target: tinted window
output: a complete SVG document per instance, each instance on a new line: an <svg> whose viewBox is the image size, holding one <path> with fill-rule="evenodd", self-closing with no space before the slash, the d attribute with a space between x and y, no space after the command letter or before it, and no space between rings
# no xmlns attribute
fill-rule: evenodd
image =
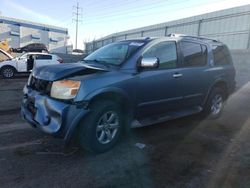
<svg viewBox="0 0 250 188"><path fill-rule="evenodd" d="M197 44L198 43L186 42L182 42L181 41L180 46L183 56L183 58L184 62L183 62L185 67L191 67L202 66L206 65L207 61L207 49L205 45Z"/></svg>
<svg viewBox="0 0 250 188"><path fill-rule="evenodd" d="M52 56L50 55L36 55L36 59L39 60L51 60L52 58Z"/></svg>
<svg viewBox="0 0 250 188"><path fill-rule="evenodd" d="M0 52L0 62L3 61L8 60L10 58L2 52Z"/></svg>
<svg viewBox="0 0 250 188"><path fill-rule="evenodd" d="M226 46L213 46L213 51L214 61L214 65L221 65L230 64L232 62L231 57L229 51Z"/></svg>
<svg viewBox="0 0 250 188"><path fill-rule="evenodd" d="M176 46L175 42L171 42L167 41L168 42L162 42L158 44L157 44L146 51L143 55L143 57L155 57L159 58L160 62L160 68L168 69L172 68L176 68L177 62L177 55Z"/></svg>
<svg viewBox="0 0 250 188"><path fill-rule="evenodd" d="M30 44L25 47L29 48L33 48L35 46L32 44Z"/></svg>
<svg viewBox="0 0 250 188"><path fill-rule="evenodd" d="M35 46L38 48L43 48L43 44L36 44Z"/></svg>

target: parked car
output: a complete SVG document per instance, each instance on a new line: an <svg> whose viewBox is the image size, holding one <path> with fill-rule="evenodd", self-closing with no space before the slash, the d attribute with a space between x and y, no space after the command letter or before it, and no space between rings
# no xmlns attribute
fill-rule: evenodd
<svg viewBox="0 0 250 188"><path fill-rule="evenodd" d="M62 138L67 142L76 135L82 147L95 152L103 152L108 150L116 144L122 132L129 127L137 127L149 125L197 113L207 114L210 118L216 118L220 116L225 101L235 88L235 69L228 48L222 43L211 39L180 35L170 35L169 37L152 39L152 38L129 40L113 43L99 49L85 58L81 63L57 65L37 68L30 76L28 83L24 88L24 97L22 103L21 111L23 118L33 126L49 134Z"/></svg>
<svg viewBox="0 0 250 188"><path fill-rule="evenodd" d="M12 48L12 52L20 53L27 52L48 52L48 50L46 46L47 45L45 45L41 43L33 43L29 44L23 47L19 48Z"/></svg>
<svg viewBox="0 0 250 188"><path fill-rule="evenodd" d="M4 61L0 62L0 71L1 75L5 78L10 78L14 77L16 73L20 73L31 72L34 66L36 68L42 66L49 65L58 64L63 62L61 58L58 56L54 54L40 53L26 53L22 55L19 57L14 58L6 53L4 53L0 50L0 56L2 54L2 56L6 56Z"/></svg>
<svg viewBox="0 0 250 188"><path fill-rule="evenodd" d="M84 55L85 52L83 50L79 49L74 49L72 52L73 55Z"/></svg>

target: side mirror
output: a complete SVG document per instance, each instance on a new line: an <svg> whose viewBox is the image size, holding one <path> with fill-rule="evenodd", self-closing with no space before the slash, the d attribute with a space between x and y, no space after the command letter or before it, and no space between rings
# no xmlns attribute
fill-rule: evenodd
<svg viewBox="0 0 250 188"><path fill-rule="evenodd" d="M144 69L150 68L148 69L153 68L158 68L159 66L159 59L155 57L142 57L139 63L139 67L142 68L146 68Z"/></svg>

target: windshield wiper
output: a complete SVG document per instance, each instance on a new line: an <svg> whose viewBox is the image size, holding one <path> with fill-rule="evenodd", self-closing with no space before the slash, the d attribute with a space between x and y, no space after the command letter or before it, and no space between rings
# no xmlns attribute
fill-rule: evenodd
<svg viewBox="0 0 250 188"><path fill-rule="evenodd" d="M93 62L101 64L107 66L108 68L112 66L116 66L114 64L110 63L107 62L107 61L95 59L89 59L85 60L85 58L83 61L87 62L90 61L88 62Z"/></svg>
<svg viewBox="0 0 250 188"><path fill-rule="evenodd" d="M87 61L88 62L89 61L103 64L109 64L105 61L96 59L88 59L83 61Z"/></svg>

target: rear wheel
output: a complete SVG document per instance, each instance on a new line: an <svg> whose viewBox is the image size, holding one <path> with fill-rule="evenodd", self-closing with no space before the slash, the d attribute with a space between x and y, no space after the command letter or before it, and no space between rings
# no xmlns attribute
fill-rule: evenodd
<svg viewBox="0 0 250 188"><path fill-rule="evenodd" d="M1 69L1 73L4 78L10 78L14 77L15 73L15 69L12 67L10 66L6 66Z"/></svg>
<svg viewBox="0 0 250 188"><path fill-rule="evenodd" d="M121 111L119 105L111 101L106 100L102 101L98 101L93 104L90 108L91 112L80 124L79 131L79 141L82 148L98 153L104 152L112 148L117 142L121 135L122 129L123 129L124 119Z"/></svg>
<svg viewBox="0 0 250 188"><path fill-rule="evenodd" d="M214 119L219 118L222 112L224 107L225 98L225 91L221 88L216 88L218 87L214 88L213 88L209 96L204 110L204 114L210 118L210 119Z"/></svg>

